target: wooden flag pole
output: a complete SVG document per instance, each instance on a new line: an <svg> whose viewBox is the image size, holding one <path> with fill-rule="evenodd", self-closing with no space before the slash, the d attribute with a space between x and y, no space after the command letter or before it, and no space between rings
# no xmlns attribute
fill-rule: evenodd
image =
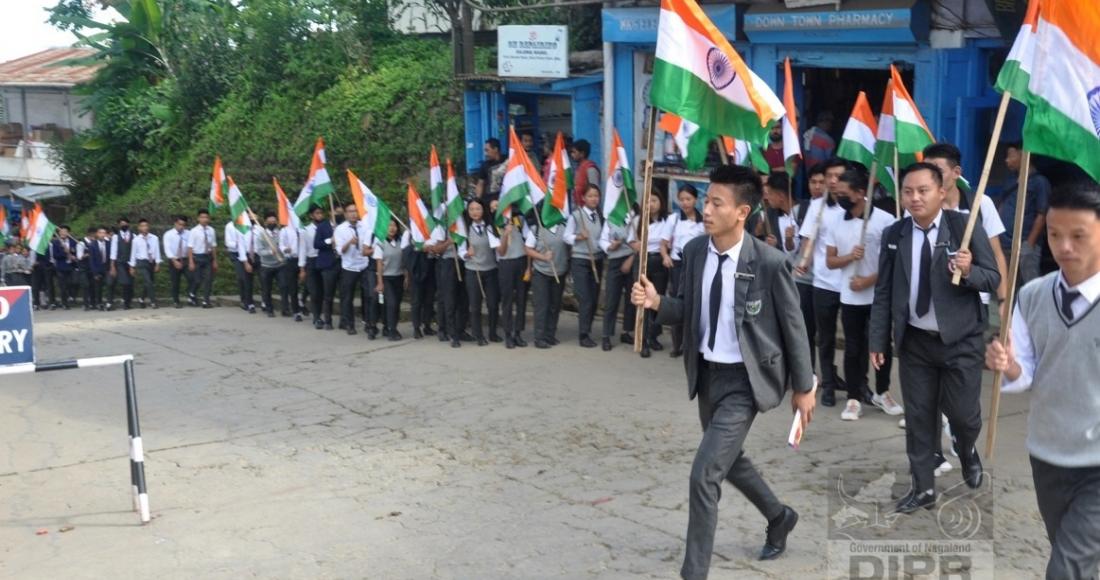
<svg viewBox="0 0 1100 580"><path fill-rule="evenodd" d="M821 203L814 219L816 226L813 231L813 235L807 238L802 249L802 256L799 262L799 268L804 269L809 267L813 252L814 244L823 219L824 210L827 205L827 196L830 195L827 191L821 198Z"/></svg>
<svg viewBox="0 0 1100 580"><path fill-rule="evenodd" d="M720 160L723 165L730 165L729 156L725 148L724 138L720 137L715 138L716 142L717 142Z"/></svg>
<svg viewBox="0 0 1100 580"><path fill-rule="evenodd" d="M596 282L599 286L600 280L594 254L594 249L590 238L588 229L584 222L583 218L577 219L577 215L583 215L582 210L574 215L575 222L579 222L577 225L578 228L584 228L586 246L588 250L590 266Z"/></svg>
<svg viewBox="0 0 1100 580"><path fill-rule="evenodd" d="M873 208L873 200L874 190L876 183L875 178L878 167L878 159L872 160L872 163L864 205L863 220L859 244L862 247L865 243L870 216Z"/></svg>
<svg viewBox="0 0 1100 580"><path fill-rule="evenodd" d="M485 289L483 284L481 275L479 270L474 270L475 274L483 301L487 300Z"/></svg>
<svg viewBox="0 0 1100 580"><path fill-rule="evenodd" d="M284 262L285 258L282 253L278 248L276 244L273 243L268 233L251 208L247 208L248 213L253 225L260 228L261 234L267 244L272 251L274 255L278 258L280 262Z"/></svg>
<svg viewBox="0 0 1100 580"><path fill-rule="evenodd" d="M539 233L536 237L541 236L545 228L541 216L541 210L535 205L532 210L535 214L539 229ZM561 282L555 265L553 259L549 260L549 261L553 276L556 283L560 284Z"/></svg>
<svg viewBox="0 0 1100 580"><path fill-rule="evenodd" d="M1006 90L1003 94L995 121L993 131L987 150L984 166L971 208L967 225L960 246L960 250L968 250L973 233L979 218L980 206L985 194L986 188L988 184L991 167L1002 132L1003 124L1009 102L1011 98L1011 92ZM955 272L952 278L952 285L959 285L961 281L961 273ZM1026 182L1026 178L1021 178L1020 182Z"/></svg>
<svg viewBox="0 0 1100 580"><path fill-rule="evenodd" d="M1016 202L1016 209L1013 227L1013 233L1006 296L1006 302L1010 307L1005 311L1009 314L1001 322L1000 334L999 338L1002 344L1006 344L1011 336L1012 308L1016 292L1015 280L1017 276L1019 266L1020 252L1022 246L1023 224L1030 165L1030 152L1025 150L1022 155ZM989 421L985 454L989 462L993 459L997 428L1001 390L1003 375L1000 371L994 371ZM971 208L973 216L975 208Z"/></svg>
<svg viewBox="0 0 1100 580"><path fill-rule="evenodd" d="M893 170L894 174L893 175L895 200L895 216L897 220L900 220L902 216L900 192L900 179L899 154L896 145L893 149L893 157L894 161Z"/></svg>
<svg viewBox="0 0 1100 580"><path fill-rule="evenodd" d="M335 208L333 196L329 194L328 199L330 207L330 223L334 228L336 224L335 219Z"/></svg>
<svg viewBox="0 0 1100 580"><path fill-rule="evenodd" d="M649 119L647 139L646 159L643 169L643 195L638 196L641 213L640 217L639 254L639 279L647 274L649 221L650 213L648 201L652 184L655 131L657 119L657 108L651 105ZM642 306L636 309L635 322L634 352L640 352L644 343L645 325L645 310Z"/></svg>

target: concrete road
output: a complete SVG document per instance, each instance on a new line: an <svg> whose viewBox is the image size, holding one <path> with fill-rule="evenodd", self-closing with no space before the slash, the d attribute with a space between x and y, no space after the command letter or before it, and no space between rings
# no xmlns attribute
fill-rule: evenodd
<svg viewBox="0 0 1100 580"><path fill-rule="evenodd" d="M575 319L563 315L562 345L549 351L466 345L457 350L435 340L379 342L223 308L100 313L52 312L37 315L39 360L134 353L153 522L140 527L130 505L121 369L112 368L3 377L0 387L0 578L348 578L405 579L674 578L683 555L688 473L700 435L695 405L687 400L682 366L662 352L645 361L620 346L610 353L575 346ZM782 499L803 515L783 558L762 564L754 558L763 541L765 521L734 489L725 487L712 578L830 578L827 522L832 470L868 468L905 472L904 435L895 418L870 409L858 423L840 422L841 407L822 409L797 453L785 444L791 416L785 405L757 418L745 448ZM1035 503L1024 446L1027 396L1005 397L993 481L997 578L1031 578L1040 576L1049 550ZM959 469L940 479L944 488L958 484ZM930 523L933 511L910 516Z"/></svg>

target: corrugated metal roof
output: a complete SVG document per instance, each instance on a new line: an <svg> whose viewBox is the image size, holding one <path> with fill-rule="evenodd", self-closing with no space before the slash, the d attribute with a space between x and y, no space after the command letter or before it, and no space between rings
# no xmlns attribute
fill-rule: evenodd
<svg viewBox="0 0 1100 580"><path fill-rule="evenodd" d="M56 66L56 63L69 59L88 56L96 52L90 48L53 48L5 62L0 63L0 86L33 87L71 87L91 79L100 66Z"/></svg>

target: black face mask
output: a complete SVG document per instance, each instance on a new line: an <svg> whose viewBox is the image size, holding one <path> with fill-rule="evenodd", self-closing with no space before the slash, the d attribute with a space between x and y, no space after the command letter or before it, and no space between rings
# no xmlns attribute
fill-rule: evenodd
<svg viewBox="0 0 1100 580"><path fill-rule="evenodd" d="M841 208L847 212L851 211L856 204L850 198L846 197L838 197L837 203Z"/></svg>
<svg viewBox="0 0 1100 580"><path fill-rule="evenodd" d="M277 228L277 225L275 224L267 224L266 226L268 230L273 231Z"/></svg>

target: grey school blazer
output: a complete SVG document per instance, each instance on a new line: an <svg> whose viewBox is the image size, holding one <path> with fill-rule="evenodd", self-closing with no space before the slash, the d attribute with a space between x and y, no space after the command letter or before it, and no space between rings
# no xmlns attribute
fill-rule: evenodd
<svg viewBox="0 0 1100 580"><path fill-rule="evenodd" d="M758 411L763 412L775 407L782 401L788 386L797 392L807 392L813 389L813 372L806 331L800 307L798 293L785 254L746 233L737 265L737 275L733 290L735 294L735 328ZM699 384L699 368L703 363L699 351L700 333L699 324L702 302L703 272L710 242L710 236L699 236L688 243L682 252L683 276L676 296L662 296L656 322L667 325L682 324L684 333L683 350L690 399L696 396Z"/></svg>

